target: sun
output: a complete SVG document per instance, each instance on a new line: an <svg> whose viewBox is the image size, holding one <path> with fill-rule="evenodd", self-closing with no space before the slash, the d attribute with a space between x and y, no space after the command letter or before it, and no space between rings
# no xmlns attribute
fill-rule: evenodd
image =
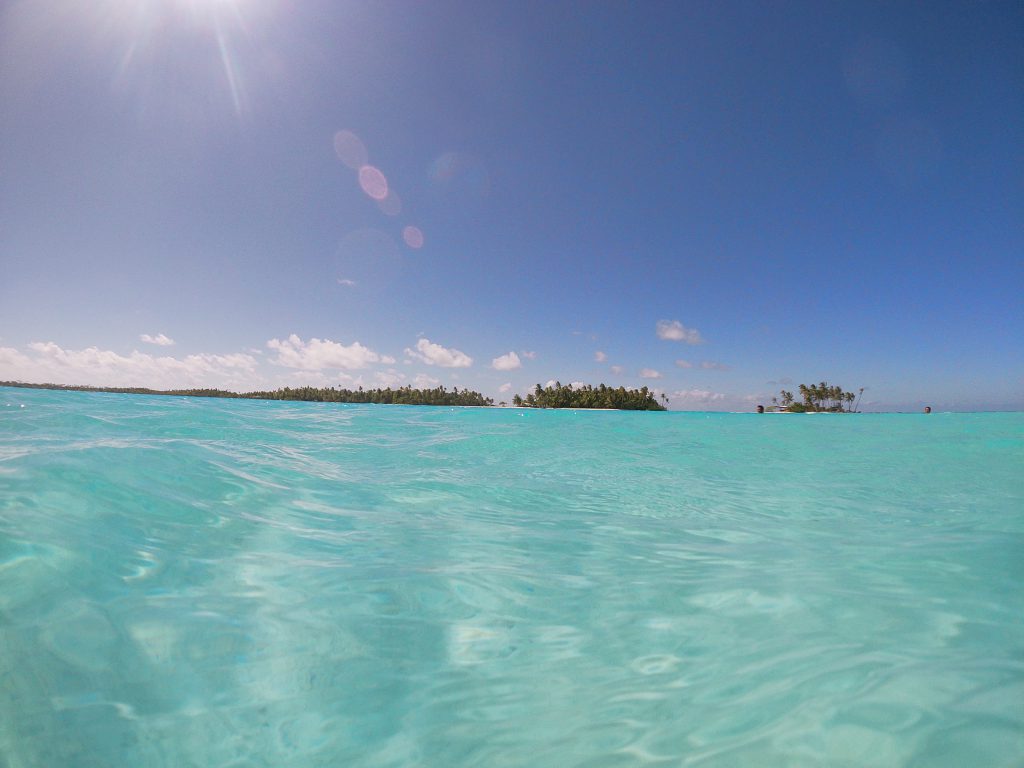
<svg viewBox="0 0 1024 768"><path fill-rule="evenodd" d="M102 0L92 6L90 14L94 28L121 52L115 75L119 84L151 93L158 92L175 99L183 89L202 91L201 99L207 103L225 102L239 116L248 111L250 91L256 81L251 62L256 59L256 33L267 23L275 5L272 0Z"/></svg>

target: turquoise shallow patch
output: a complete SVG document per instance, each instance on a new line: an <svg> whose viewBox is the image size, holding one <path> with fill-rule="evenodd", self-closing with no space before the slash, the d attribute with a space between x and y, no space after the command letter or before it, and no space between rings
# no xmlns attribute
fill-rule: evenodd
<svg viewBox="0 0 1024 768"><path fill-rule="evenodd" d="M0 389L0 766L639 766L1017 766L1024 746L1024 414L800 416L455 409L215 400Z"/></svg>

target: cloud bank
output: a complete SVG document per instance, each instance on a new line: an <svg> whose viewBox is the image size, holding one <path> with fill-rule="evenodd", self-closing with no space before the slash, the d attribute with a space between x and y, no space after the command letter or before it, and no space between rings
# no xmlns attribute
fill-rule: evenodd
<svg viewBox="0 0 1024 768"><path fill-rule="evenodd" d="M277 352L277 356L271 362L281 366L309 371L318 371L326 369L363 369L374 363L394 364L394 358L382 355L356 342L346 346L332 340L311 338L307 343L293 333L286 340L270 339L265 346Z"/></svg>
<svg viewBox="0 0 1024 768"><path fill-rule="evenodd" d="M10 347L0 348L0 378L30 382L107 387L143 387L157 389L178 389L208 387L231 389L251 388L258 382L256 357L242 353L220 355L203 353L182 357L156 356L136 351L126 355L93 346L79 350L64 349L53 341L29 343L26 353Z"/></svg>

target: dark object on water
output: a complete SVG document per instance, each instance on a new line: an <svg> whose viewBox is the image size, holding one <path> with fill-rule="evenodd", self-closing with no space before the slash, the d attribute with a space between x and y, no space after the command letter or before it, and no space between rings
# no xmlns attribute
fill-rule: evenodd
<svg viewBox="0 0 1024 768"><path fill-rule="evenodd" d="M765 409L763 405L758 405L756 408L756 412L760 414L764 413Z"/></svg>
<svg viewBox="0 0 1024 768"><path fill-rule="evenodd" d="M925 414L930 414L932 409L931 408L930 406L925 406L924 411Z"/></svg>

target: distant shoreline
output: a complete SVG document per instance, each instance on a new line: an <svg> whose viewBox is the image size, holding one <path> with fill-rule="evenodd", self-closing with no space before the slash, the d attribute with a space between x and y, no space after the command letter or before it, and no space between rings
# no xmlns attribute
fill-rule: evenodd
<svg viewBox="0 0 1024 768"><path fill-rule="evenodd" d="M16 388L118 394L274 401L343 403L354 404L419 405L446 407L493 407L493 401L477 392L455 388L450 391L443 387L426 390L422 390L405 387L395 390L391 389L350 390L344 389L303 387L294 389L289 387L271 391L256 391L241 393L211 388L191 389L157 390L143 387L97 387L85 385L64 385L49 383L40 384L8 381L0 381L0 386Z"/></svg>
<svg viewBox="0 0 1024 768"><path fill-rule="evenodd" d="M254 391L241 393L211 388L159 390L143 387L104 387L11 381L0 381L0 386L16 388L143 395L235 399L362 404L437 406L448 407L506 407L541 410L593 410L597 411L638 410L666 411L666 407L659 405L645 387L640 390L611 389L602 384L598 390L588 386L580 389L560 386L543 388L537 384L536 394L530 394L526 400L510 405L495 405L494 400L478 392L456 387L449 391L443 386L423 390L405 386L397 389L383 388L354 390L332 387L286 387L271 391ZM627 407L620 408L587 404L587 401L572 403L574 398L588 398L599 393L614 402L623 401ZM555 402L545 401L550 396Z"/></svg>
<svg viewBox="0 0 1024 768"><path fill-rule="evenodd" d="M520 411L531 410L596 411L626 412L633 409L572 407L549 408L532 406L466 404L452 403L411 403L407 402L375 403L366 401L326 400L312 400L300 398L266 397L261 393L235 393L224 390L157 390L139 387L94 387L86 385L63 385L48 383L34 383L11 381L0 381L0 387L23 389L121 394L147 395L272 401L276 400L296 402L336 402L350 404L411 405L428 405L442 407L488 408ZM933 410L931 415L952 414L977 414L992 413L1009 414L1024 413L1024 409L1011 409L989 410ZM704 411L679 409L670 411L676 413L719 413L761 415L778 414L801 415L797 412L778 410L766 410L764 414L758 414L753 411ZM924 415L918 410L893 410L889 411L857 411L853 413L865 415ZM808 411L804 413L834 413L827 411Z"/></svg>

